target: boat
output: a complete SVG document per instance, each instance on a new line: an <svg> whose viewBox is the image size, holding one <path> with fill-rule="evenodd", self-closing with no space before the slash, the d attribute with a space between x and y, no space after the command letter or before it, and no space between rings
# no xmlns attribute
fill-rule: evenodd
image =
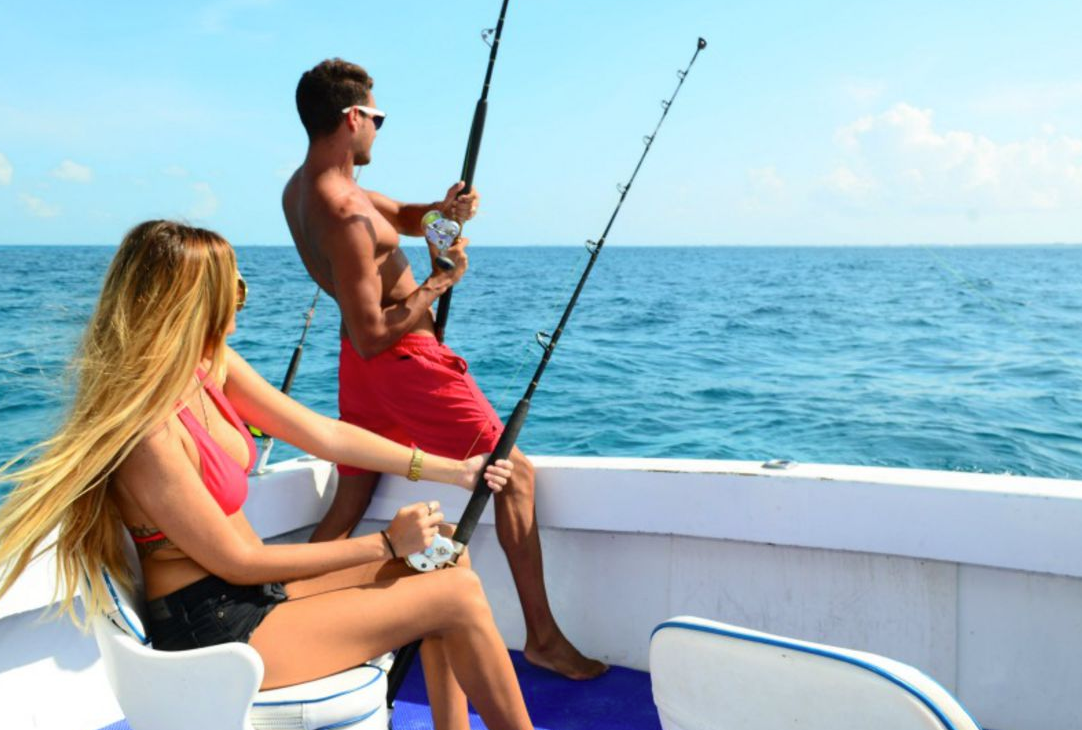
<svg viewBox="0 0 1082 730"><path fill-rule="evenodd" d="M538 512L550 598L561 626L583 651L615 666L608 677L579 684L530 668L515 654L528 705L539 727L562 730L582 727L661 728L651 688L651 635L669 620L684 614L747 629L746 636L786 636L790 653L809 643L888 659L934 678L985 730L1078 730L1082 723L1082 521L1082 481L894 468L768 462L536 456ZM94 639L55 614L48 555L38 560L0 603L0 727L7 729L120 730L127 727ZM303 541L330 503L337 479L333 465L306 456L272 465L252 479L246 513L256 530L268 541ZM526 637L516 594L496 538L490 505L469 546L507 647L520 650ZM459 514L469 495L452 487L391 477L383 482L359 531L378 530L403 503L438 498L449 515ZM424 704L422 693L407 686L394 708L400 718ZM859 691L850 698L855 707L868 700ZM775 705L798 701L778 693Z"/></svg>

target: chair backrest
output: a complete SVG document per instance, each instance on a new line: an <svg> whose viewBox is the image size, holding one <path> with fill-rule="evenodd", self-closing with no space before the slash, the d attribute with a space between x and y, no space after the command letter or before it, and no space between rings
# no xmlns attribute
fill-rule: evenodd
<svg viewBox="0 0 1082 730"><path fill-rule="evenodd" d="M343 730L376 730L388 727L386 701L386 666L389 655L365 665L313 681L259 693L264 669L260 655L247 644L235 642L185 651L156 651L147 642L141 571L132 549L128 557L137 582L133 591L126 591L106 573L105 577L112 601L109 611L92 619L93 630L102 656L108 680L132 730L227 730L278 729L339 728Z"/></svg>
<svg viewBox="0 0 1082 730"><path fill-rule="evenodd" d="M694 617L680 616L661 623L651 635L650 668L654 698L665 730L771 730L785 726L811 730L981 730L975 721L943 687L914 667L878 655L796 640Z"/></svg>
<svg viewBox="0 0 1082 730"><path fill-rule="evenodd" d="M188 730L199 727L226 730L250 730L249 711L262 680L263 664L257 652L247 644L231 643L187 651L169 652L154 650L148 643L143 621L145 614L140 568L132 550L130 560L136 580L136 589L128 592L106 573L105 577L113 600L110 610L90 620L111 688L132 730Z"/></svg>
<svg viewBox="0 0 1082 730"><path fill-rule="evenodd" d="M112 600L110 607L106 614L106 618L118 629L130 636L141 644L146 646L150 643L144 627L145 609L145 604L141 582L141 575L137 570L136 575L137 581L132 590L126 589L114 580L108 572L103 569L103 577Z"/></svg>

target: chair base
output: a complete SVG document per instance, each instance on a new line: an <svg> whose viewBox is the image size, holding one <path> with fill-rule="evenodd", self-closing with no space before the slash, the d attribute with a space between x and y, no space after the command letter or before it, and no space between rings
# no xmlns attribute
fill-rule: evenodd
<svg viewBox="0 0 1082 730"><path fill-rule="evenodd" d="M343 730L347 728L384 730L387 726L386 696L387 692L386 674L379 666L365 665L332 676L297 685L259 692L251 708L249 719L253 730Z"/></svg>

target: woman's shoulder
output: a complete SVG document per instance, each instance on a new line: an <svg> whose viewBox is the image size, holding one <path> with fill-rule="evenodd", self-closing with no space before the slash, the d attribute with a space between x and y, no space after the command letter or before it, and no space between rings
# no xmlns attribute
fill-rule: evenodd
<svg viewBox="0 0 1082 730"><path fill-rule="evenodd" d="M178 461L191 463L194 447L190 448L191 436L181 422L177 414L171 414L167 419L152 428L135 443L127 455L117 467L116 476L125 481L140 481L150 478L158 478L162 472L176 468Z"/></svg>

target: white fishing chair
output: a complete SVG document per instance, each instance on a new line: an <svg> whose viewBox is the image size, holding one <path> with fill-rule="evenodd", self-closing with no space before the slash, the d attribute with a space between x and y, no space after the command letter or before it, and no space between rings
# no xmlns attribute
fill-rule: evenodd
<svg viewBox="0 0 1082 730"><path fill-rule="evenodd" d="M113 600L112 610L91 620L93 631L102 656L108 680L132 730L317 730L329 729L384 730L388 727L386 670L390 664L389 655L336 675L298 685L260 692L264 669L260 656L251 646L238 642L185 651L169 652L152 649L144 632L142 591L127 592L105 575Z"/></svg>
<svg viewBox="0 0 1082 730"><path fill-rule="evenodd" d="M659 624L652 633L649 664L654 698L664 730L775 730L782 728L818 730L981 730L975 720L943 687L915 668L881 656L777 636L695 617L679 616Z"/></svg>

